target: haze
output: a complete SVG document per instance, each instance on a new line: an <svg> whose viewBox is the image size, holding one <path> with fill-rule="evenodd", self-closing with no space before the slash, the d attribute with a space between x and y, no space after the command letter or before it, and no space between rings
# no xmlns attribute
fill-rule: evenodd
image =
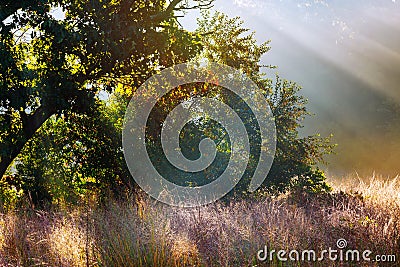
<svg viewBox="0 0 400 267"><path fill-rule="evenodd" d="M329 165L325 168L332 173L344 173L353 172L369 174L374 172L385 175L395 175L400 173L400 148L399 113L393 114L400 103L400 4L393 0L366 1L362 0L316 1L303 1L283 0L279 1L235 0L216 0L214 9L232 16L240 16L244 21L247 28L254 30L259 41L271 40L271 50L263 59L263 63L277 65L279 69L265 70L271 78L277 73L284 78L298 82L304 89L302 93L309 99L309 108L315 116L306 120L303 135L318 132L324 135L334 133L334 142L338 144L337 154L327 158ZM195 18L200 14L192 12L182 19L183 26L189 29L195 29L196 25Z"/></svg>

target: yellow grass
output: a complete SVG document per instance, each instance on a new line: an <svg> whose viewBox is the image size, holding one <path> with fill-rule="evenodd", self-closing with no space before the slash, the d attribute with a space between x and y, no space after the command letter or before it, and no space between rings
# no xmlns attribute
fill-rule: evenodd
<svg viewBox="0 0 400 267"><path fill-rule="evenodd" d="M400 182L398 178L390 179L374 176L366 180L358 177L332 178L328 180L335 190L331 195L310 195L298 192L279 197L245 201L240 200L229 203L216 203L196 209L181 209L165 206L148 199L136 206L135 201L127 203L110 203L103 208L89 207L77 207L70 211L15 211L0 215L0 266L181 266L347 266L343 263L326 261L317 263L303 262L284 264L276 260L266 263L257 261L256 256L258 250L267 246L271 249L325 249L335 246L338 238L346 238L350 248L362 250L369 249L376 254L395 255L400 261ZM396 266L396 263L382 265L372 262L365 262L361 264L354 264L348 266Z"/></svg>

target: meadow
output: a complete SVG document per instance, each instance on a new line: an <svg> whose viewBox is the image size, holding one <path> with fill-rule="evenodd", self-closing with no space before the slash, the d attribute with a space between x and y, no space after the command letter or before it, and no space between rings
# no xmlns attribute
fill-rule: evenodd
<svg viewBox="0 0 400 267"><path fill-rule="evenodd" d="M331 178L327 181L333 188L332 193L316 195L302 192L293 192L275 197L219 202L193 209L172 208L145 197L140 198L136 197L130 201L121 203L114 201L100 207L91 203L90 199L83 205L72 208L60 208L48 211L41 211L30 209L22 209L0 214L0 266L200 266L397 266L396 262L352 261L331 261L326 258L322 261L280 261L274 256L272 260L261 261L257 260L257 252L266 246L270 250L305 250L310 249L321 251L330 247L336 248L337 239L346 239L348 249L372 250L371 259L376 255L394 255L400 258L400 181L397 177L392 180L374 176L365 179L351 176L339 178Z"/></svg>

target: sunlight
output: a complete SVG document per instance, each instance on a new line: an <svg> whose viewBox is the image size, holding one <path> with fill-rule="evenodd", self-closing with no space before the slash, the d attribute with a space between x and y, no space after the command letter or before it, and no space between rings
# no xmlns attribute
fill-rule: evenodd
<svg viewBox="0 0 400 267"><path fill-rule="evenodd" d="M232 17L239 16L243 19L245 27L255 31L258 42L271 40L271 51L262 58L262 63L268 65L277 65L277 69L264 69L268 77L274 78L276 73L284 78L296 81L304 88L302 92L310 101L310 110L317 116L306 121L306 126L302 132L306 135L318 132L325 134L333 133L337 137L336 141L342 145L340 150L342 154L365 153L362 147L352 146L351 138L368 138L369 134L382 135L385 131L379 125L390 123L385 113L379 113L385 100L400 103L400 91L397 86L400 82L400 11L400 5L389 0L373 1L294 1L290 0L280 1L256 1L221 0L215 2L215 10L223 12ZM183 20L183 25L194 29L193 20ZM385 146L393 150L389 154L397 154L397 150L391 146ZM393 166L388 168L398 169L396 161L391 161ZM379 147L372 145L373 149L379 150ZM374 162L373 157L365 161ZM379 154L386 154L383 150Z"/></svg>

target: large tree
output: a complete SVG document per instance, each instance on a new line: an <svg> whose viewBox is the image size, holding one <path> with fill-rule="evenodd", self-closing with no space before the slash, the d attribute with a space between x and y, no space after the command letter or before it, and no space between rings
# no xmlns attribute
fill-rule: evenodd
<svg viewBox="0 0 400 267"><path fill-rule="evenodd" d="M268 101L274 116L277 134L275 158L270 171L263 185L264 189L270 192L277 193L283 192L289 189L300 188L315 191L325 191L329 189L325 182L325 175L319 168L319 164L324 162L324 156L332 152L334 146L330 141L330 137L323 138L318 134L307 136L301 136L299 131L303 126L303 119L310 115L306 107L307 101L300 93L301 87L295 83L281 78L277 76L275 80L268 78L265 69L269 72L276 66L261 65L261 58L270 50L269 41L258 44L254 33L243 27L243 22L239 17L229 18L224 14L217 12L212 16L206 9L203 13L203 17L199 22L198 33L203 37L202 41L203 45L202 56L211 60L225 64L240 70L253 80L263 92ZM255 118L245 102L227 90L221 90L220 95L224 102L232 106L246 124L246 129L249 135L251 155L250 160L243 178L236 187L237 191L246 191L248 183L254 172L259 156L261 138Z"/></svg>
<svg viewBox="0 0 400 267"><path fill-rule="evenodd" d="M70 1L58 0L27 0L15 1L8 0L0 2L0 178L4 174L9 166L43 123L53 115L69 111L81 113L94 103L94 95L101 90L111 90L116 80L124 76L129 78L129 82L134 86L138 86L144 80L153 74L155 70L190 59L200 47L194 35L178 27L176 11L194 8L209 7L212 1L206 0L194 1L194 6L190 6L187 1L175 0L169 2L162 0L77 0ZM66 17L58 20L54 15L54 7L62 10Z"/></svg>
<svg viewBox="0 0 400 267"><path fill-rule="evenodd" d="M304 118L310 114L307 110L307 101L300 93L301 87L295 83L280 78L272 79L267 77L265 70L270 72L273 66L265 66L261 64L261 57L269 51L269 42L257 43L254 32L250 34L248 29L244 28L240 18L230 18L225 14L218 12L211 16L208 11L204 11L203 16L199 21L197 32L202 38L202 49L197 58L228 65L243 72L258 85L268 102L274 115L277 134L275 159L267 178L262 186L264 190L275 193L280 193L290 189L305 189L313 191L326 191L330 189L325 182L324 173L318 168L325 155L331 153L334 146L330 142L330 137L324 138L317 134L308 136L301 136L299 130L303 125ZM233 192L246 192L251 178L257 166L261 148L261 138L259 125L254 115L243 99L230 91L217 85L208 83L190 83L175 88L163 96L157 103L151 112L147 123L148 151L153 164L159 172L176 184L185 185L204 185L221 175L228 165L230 154L230 139L226 130L215 121L206 117L186 124L180 134L180 147L183 154L193 160L200 158L199 142L205 138L211 138L216 143L217 151L215 159L211 165L203 171L194 173L187 173L172 166L166 157L161 142L161 129L168 114L180 103L185 101L189 102L195 97L204 97L213 98L228 104L239 115L245 126L250 140L250 159L245 172L238 185Z"/></svg>

